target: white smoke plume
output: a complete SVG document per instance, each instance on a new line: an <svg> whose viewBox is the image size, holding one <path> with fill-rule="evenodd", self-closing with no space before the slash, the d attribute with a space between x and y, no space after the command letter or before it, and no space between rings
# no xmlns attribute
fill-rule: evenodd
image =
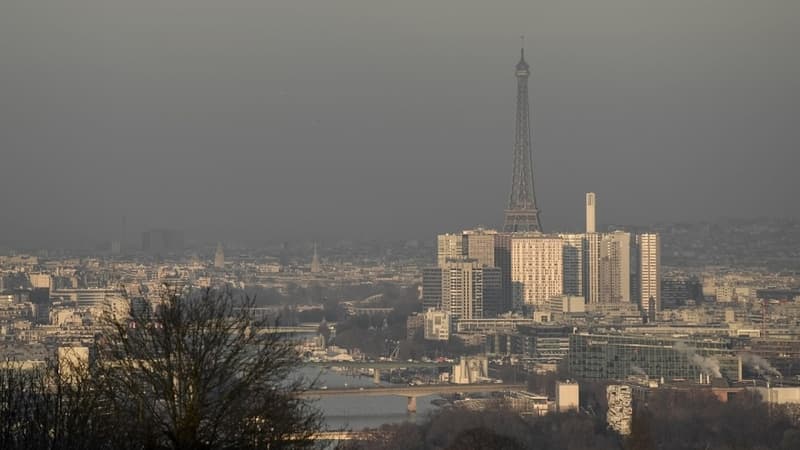
<svg viewBox="0 0 800 450"><path fill-rule="evenodd" d="M697 354L696 349L688 346L683 342L678 342L672 347L677 351L687 356L688 360L693 364L699 367L705 375L709 375L715 378L722 378L719 362L716 358L711 357L707 357Z"/></svg>
<svg viewBox="0 0 800 450"><path fill-rule="evenodd" d="M776 369L764 358L751 353L742 353L740 356L742 364L753 369L757 373L762 376L774 376L782 379L782 374Z"/></svg>
<svg viewBox="0 0 800 450"><path fill-rule="evenodd" d="M641 368L633 364L630 368L631 373L635 375L639 375L641 376L648 377L647 373Z"/></svg>

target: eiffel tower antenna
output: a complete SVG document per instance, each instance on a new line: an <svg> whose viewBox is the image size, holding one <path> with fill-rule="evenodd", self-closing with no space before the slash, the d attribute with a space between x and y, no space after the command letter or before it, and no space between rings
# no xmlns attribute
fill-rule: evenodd
<svg viewBox="0 0 800 450"><path fill-rule="evenodd" d="M524 57L524 36L520 36L522 47L521 46L520 59L516 66L515 75L517 79L517 101L515 139L513 158L512 185L508 206L505 212L503 231L508 232L528 232L532 231L541 232L542 228L535 196L531 140L530 111L528 95L528 79L530 75L530 69Z"/></svg>

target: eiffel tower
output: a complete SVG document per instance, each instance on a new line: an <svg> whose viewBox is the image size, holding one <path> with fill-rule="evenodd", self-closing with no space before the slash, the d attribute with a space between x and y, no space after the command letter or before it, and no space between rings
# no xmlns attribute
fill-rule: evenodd
<svg viewBox="0 0 800 450"><path fill-rule="evenodd" d="M511 192L508 207L505 212L503 232L538 232L542 231L535 195L531 143L530 113L528 95L528 80L530 73L529 66L524 58L524 48L521 48L521 57L516 66L517 92L516 127L514 150L513 170Z"/></svg>

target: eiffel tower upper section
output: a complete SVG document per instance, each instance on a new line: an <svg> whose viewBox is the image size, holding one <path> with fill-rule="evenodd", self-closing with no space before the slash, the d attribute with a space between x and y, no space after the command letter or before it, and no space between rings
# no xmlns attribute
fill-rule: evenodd
<svg viewBox="0 0 800 450"><path fill-rule="evenodd" d="M541 232L542 229L535 196L531 142L530 112L528 96L528 80L530 73L529 66L524 58L524 48L522 48L520 60L516 65L517 93L516 124L512 181L510 197L508 207L505 211L503 232Z"/></svg>

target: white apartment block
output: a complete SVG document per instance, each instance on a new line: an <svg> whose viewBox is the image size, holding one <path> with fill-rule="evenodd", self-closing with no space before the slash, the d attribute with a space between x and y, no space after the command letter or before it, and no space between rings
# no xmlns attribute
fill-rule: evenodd
<svg viewBox="0 0 800 450"><path fill-rule="evenodd" d="M483 271L478 263L474 261L465 261L461 262L449 261L442 266L441 297L441 305L443 309L451 313L454 319L475 319L483 317L484 286L483 279Z"/></svg>
<svg viewBox="0 0 800 450"><path fill-rule="evenodd" d="M532 234L518 237L514 236L511 242L511 274L515 307L528 306L540 309L554 296L559 296L563 294L563 242L560 237L540 234Z"/></svg>

